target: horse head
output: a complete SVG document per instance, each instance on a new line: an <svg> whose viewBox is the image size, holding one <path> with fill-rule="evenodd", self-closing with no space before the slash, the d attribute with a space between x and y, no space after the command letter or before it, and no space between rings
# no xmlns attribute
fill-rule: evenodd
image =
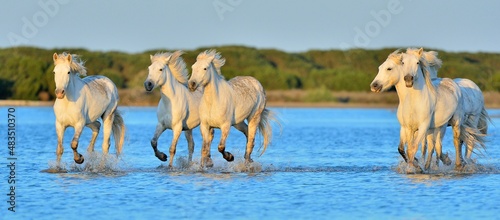
<svg viewBox="0 0 500 220"><path fill-rule="evenodd" d="M387 90L398 83L400 79L400 75L401 61L402 55L398 49L388 56L385 62L380 65L378 69L378 73L370 85L371 91L376 92L382 92Z"/></svg>
<svg viewBox="0 0 500 220"><path fill-rule="evenodd" d="M171 58L171 54L167 53L162 53L160 54L150 55L150 59L152 64L148 67L148 76L144 83L145 90L148 92L152 91L155 87L162 86L166 81L166 72L168 68L168 63Z"/></svg>
<svg viewBox="0 0 500 220"><path fill-rule="evenodd" d="M192 73L188 83L188 86L191 91L195 91L200 85L204 87L213 79L211 78L220 75L220 67L225 64L225 59L221 58L220 54L213 50L208 50L203 52L198 55L197 60L192 66Z"/></svg>
<svg viewBox="0 0 500 220"><path fill-rule="evenodd" d="M438 58L438 52L434 51L423 51L423 48L418 49L414 48L408 48L406 52L408 54L413 54L419 58L421 60L425 60L430 68L430 73L431 79L433 79L437 78L437 73L438 69L442 66L442 62L443 61Z"/></svg>
<svg viewBox="0 0 500 220"><path fill-rule="evenodd" d="M423 71L420 64L421 64L421 59L423 52L423 48L421 48L415 52L409 53L404 53L402 56L402 60L401 65L402 63L403 70L402 72L406 87L409 88L413 87L416 81L420 79L420 76L424 77L423 76Z"/></svg>
<svg viewBox="0 0 500 220"><path fill-rule="evenodd" d="M60 99L64 98L66 94L67 88L69 84L70 79L73 74L77 76L82 75L86 76L86 70L83 65L83 61L79 60L78 55L73 55L65 52L61 54L54 53L53 56L54 66L55 64L54 70L53 70L56 87L55 93L57 98Z"/></svg>

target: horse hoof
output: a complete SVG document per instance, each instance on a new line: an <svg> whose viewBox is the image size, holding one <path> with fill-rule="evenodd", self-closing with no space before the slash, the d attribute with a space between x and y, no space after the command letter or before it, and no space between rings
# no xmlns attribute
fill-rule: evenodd
<svg viewBox="0 0 500 220"><path fill-rule="evenodd" d="M440 157L442 157L442 162L447 166L451 165L452 162L448 155L449 154L444 154Z"/></svg>
<svg viewBox="0 0 500 220"><path fill-rule="evenodd" d="M80 153L79 155L79 159L75 159L75 162L78 164L82 164L84 162L84 158Z"/></svg>
<svg viewBox="0 0 500 220"><path fill-rule="evenodd" d="M225 152L224 156L224 160L225 159L229 162L235 161L234 160L234 156L229 152Z"/></svg>
<svg viewBox="0 0 500 220"><path fill-rule="evenodd" d="M207 167L213 167L214 165L212 159L208 157L206 157L202 159L202 166Z"/></svg>
<svg viewBox="0 0 500 220"><path fill-rule="evenodd" d="M156 154L156 157L160 160L164 162L166 162L168 157L167 156L167 155L162 152L160 152Z"/></svg>
<svg viewBox="0 0 500 220"><path fill-rule="evenodd" d="M458 165L455 165L455 169L454 167L455 171L460 171L458 172L463 171L464 167L464 165L462 164Z"/></svg>

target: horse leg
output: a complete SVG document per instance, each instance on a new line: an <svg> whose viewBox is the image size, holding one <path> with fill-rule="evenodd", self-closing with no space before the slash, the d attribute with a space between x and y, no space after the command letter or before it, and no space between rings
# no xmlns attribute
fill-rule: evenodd
<svg viewBox="0 0 500 220"><path fill-rule="evenodd" d="M437 142L436 140L435 148L437 160L436 161L437 165L439 165L439 161L440 159L443 163L444 164L448 166L451 164L451 160L449 159L448 154L442 154L442 141L446 132L446 126L442 126L438 131L437 129L436 138Z"/></svg>
<svg viewBox="0 0 500 220"><path fill-rule="evenodd" d="M259 123L262 118L260 113L258 114L256 114L253 118L249 120L248 127L248 134L247 143L246 147L245 156L244 156L247 163L250 163L254 161L251 158L252 150L253 152L255 138Z"/></svg>
<svg viewBox="0 0 500 220"><path fill-rule="evenodd" d="M412 143L410 144L409 144L407 148L408 160L408 165L411 166L415 167L417 169L419 166L418 162L416 161L414 157L418 149L418 144Z"/></svg>
<svg viewBox="0 0 500 220"><path fill-rule="evenodd" d="M247 143L247 147L248 146L249 138L248 133L249 135L248 130L248 126L244 121L235 125L234 126L234 127L245 135ZM247 157L245 153L245 155L245 160ZM247 162L251 162L253 161L249 161Z"/></svg>
<svg viewBox="0 0 500 220"><path fill-rule="evenodd" d="M426 158L426 153L430 151L427 150L431 148L428 147L429 143L429 140L424 139L422 142L421 147L421 158L424 159Z"/></svg>
<svg viewBox="0 0 500 220"><path fill-rule="evenodd" d="M98 134L100 130L101 123L98 121L96 121L87 125L86 126L90 128L92 131L92 135L91 140L87 149L88 152L93 152L94 150L94 145L97 138Z"/></svg>
<svg viewBox="0 0 500 220"><path fill-rule="evenodd" d="M208 139L209 143L212 143L214 136L214 128L210 128L209 131L209 141Z"/></svg>
<svg viewBox="0 0 500 220"><path fill-rule="evenodd" d="M248 126L244 121L242 122L237 124L233 126L235 128L244 134L247 139L248 142Z"/></svg>
<svg viewBox="0 0 500 220"><path fill-rule="evenodd" d="M211 158L210 152L210 148L211 142L213 139L213 134L214 130L207 125L209 124L203 123L200 124L200 129L203 141L202 145L202 149L201 166L204 167L204 166L209 167L213 167L213 162Z"/></svg>
<svg viewBox="0 0 500 220"><path fill-rule="evenodd" d="M408 163L408 160L405 151L405 142L406 137L404 128L402 127L401 126L400 133L400 141L398 147L398 151L406 163Z"/></svg>
<svg viewBox="0 0 500 220"><path fill-rule="evenodd" d="M102 145L102 151L103 155L107 155L109 151L110 145L110 139L112 131L112 126L114 118L114 113L112 113L103 118L103 124L104 122L103 129L103 135L104 137ZM114 140L117 141L119 140Z"/></svg>
<svg viewBox="0 0 500 220"><path fill-rule="evenodd" d="M455 150L456 154L455 169L459 170L462 169L463 165L462 164L462 147L463 141L461 140L460 139L461 132L460 127L458 124L459 123L455 123L454 127L453 125L454 139Z"/></svg>
<svg viewBox="0 0 500 220"><path fill-rule="evenodd" d="M435 134L433 130L432 130L427 133L426 141L427 143L427 156L425 166L425 170L429 170L430 168L431 163L432 159L432 156L434 152L435 138ZM422 151L425 151L424 145L421 146L423 147ZM425 156L425 154L422 155Z"/></svg>
<svg viewBox="0 0 500 220"><path fill-rule="evenodd" d="M170 148L169 152L170 154L170 158L169 167L173 167L173 161L176 151L176 146L179 138L182 131L182 124L178 124L181 126L175 126L177 127L172 129L173 133L173 137Z"/></svg>
<svg viewBox="0 0 500 220"><path fill-rule="evenodd" d="M162 125L163 124L159 122L156 127L155 133L152 139L151 140L151 145L154 151L156 157L160 160L164 162L167 161L167 155L157 149L157 145L158 139L162 133L166 130L166 127Z"/></svg>
<svg viewBox="0 0 500 220"><path fill-rule="evenodd" d="M419 126L416 137L410 138L412 139L411 144L410 143L407 150L408 158L408 164L416 168L416 172L420 173L423 171L422 170L415 157L416 153L418 150L419 144L423 142L422 141L424 137L427 132L429 125L428 123L424 123Z"/></svg>
<svg viewBox="0 0 500 220"><path fill-rule="evenodd" d="M59 166L63 152L64 152L63 141L64 134L66 127L57 122L56 123L56 128L57 138L58 142L56 150L57 162L57 166Z"/></svg>
<svg viewBox="0 0 500 220"><path fill-rule="evenodd" d="M188 155L189 153L188 160L190 164L192 160L192 156L194 151L194 142L191 128L190 130L188 130L184 131L185 137L188 143Z"/></svg>
<svg viewBox="0 0 500 220"><path fill-rule="evenodd" d="M230 162L233 161L234 161L234 157L230 152L226 151L225 150L225 145L227 137L229 133L230 129L231 126L228 124L225 125L221 126L221 138L219 143L218 150L222 155L225 160Z"/></svg>
<svg viewBox="0 0 500 220"><path fill-rule="evenodd" d="M75 133L71 143L71 148L73 149L74 157L74 161L78 164L82 164L84 161L84 157L80 154L77 152L79 138L83 130L84 125L83 122L74 126Z"/></svg>

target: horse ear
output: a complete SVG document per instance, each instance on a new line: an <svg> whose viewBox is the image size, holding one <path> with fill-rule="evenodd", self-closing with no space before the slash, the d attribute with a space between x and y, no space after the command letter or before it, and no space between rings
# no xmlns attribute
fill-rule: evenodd
<svg viewBox="0 0 500 220"><path fill-rule="evenodd" d="M168 56L168 57L164 59L165 63L168 65L172 57L172 55Z"/></svg>
<svg viewBox="0 0 500 220"><path fill-rule="evenodd" d="M58 58L58 54L56 53L53 54L53 58L54 64Z"/></svg>
<svg viewBox="0 0 500 220"><path fill-rule="evenodd" d="M152 63L153 61L153 55L150 55L150 59Z"/></svg>
<svg viewBox="0 0 500 220"><path fill-rule="evenodd" d="M421 55L423 54L423 48L421 48L418 50L418 54Z"/></svg>
<svg viewBox="0 0 500 220"><path fill-rule="evenodd" d="M70 54L68 54L67 59L70 64L72 61L72 55Z"/></svg>

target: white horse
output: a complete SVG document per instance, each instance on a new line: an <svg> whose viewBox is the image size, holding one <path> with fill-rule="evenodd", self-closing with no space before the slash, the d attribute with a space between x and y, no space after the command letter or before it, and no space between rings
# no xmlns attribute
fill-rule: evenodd
<svg viewBox="0 0 500 220"><path fill-rule="evenodd" d="M167 129L171 129L173 133L173 137L170 147L170 160L169 165L171 168L176 151L176 147L178 139L183 130L188 143L189 162L191 162L194 149L194 143L192 133L192 129L196 128L200 123L199 114L199 104L201 100L202 94L201 90L196 90L191 93L187 87L188 75L185 63L181 56L184 53L181 51L177 51L173 53L158 53L154 55L150 55L151 64L148 68L149 72L148 76L144 83L145 90L150 92L155 88L160 87L161 93L161 98L158 105L157 114L158 121L154 135L151 141L151 145L154 150L156 157L162 161L167 161L167 156L157 149L157 142L160 135Z"/></svg>
<svg viewBox="0 0 500 220"><path fill-rule="evenodd" d="M477 147L485 148L483 137L487 134L488 121L490 121L490 119L484 105L484 98L481 90L474 82L468 79L458 78L453 80L459 87L461 91L461 98L463 102L463 110L465 114L464 123L467 123L466 128L471 127L476 129L467 132L474 135L466 139L466 160L467 162L471 161L471 155L474 149ZM425 59L429 65L429 70L432 80L441 80L437 76L437 72L443 62L437 57L438 53L434 51L421 52L422 48L418 49L408 48L406 53L413 54L421 59ZM426 167L429 167L433 149L429 147L428 152L430 153L426 163ZM445 130L443 130L444 135Z"/></svg>
<svg viewBox="0 0 500 220"><path fill-rule="evenodd" d="M73 150L75 162L79 164L84 163L84 157L77 152L79 138L85 125L92 130L92 137L88 149L89 152L94 151L94 144L100 129L101 123L97 120L102 117L104 132L104 139L102 145L102 151L104 155L108 154L110 143L110 137L112 131L115 140L116 154L120 155L123 146L125 130L123 119L117 110L118 100L118 95L117 88L111 80L103 76L89 76L82 79L79 75L86 76L86 70L82 62L77 55L73 55L65 53L60 54L54 53L53 60L55 65L54 70L54 75L56 87L55 94L57 98L54 104L54 111L56 118L56 130L58 139L57 152L57 163L59 164L64 150L63 145L63 139L64 133L67 127L73 127L75 132L71 144Z"/></svg>
<svg viewBox="0 0 500 220"><path fill-rule="evenodd" d="M202 156L201 162L202 166L213 166L210 153L210 129L219 127L222 133L219 145L218 150L227 161L234 161L234 156L225 150L225 144L231 125L244 133L247 138L246 150L244 157L247 163L252 162L251 155L254 145L254 140L258 128L263 137L263 150L261 154L264 153L271 139L272 131L269 121L273 115L271 111L265 108L266 102L265 92L262 86L255 78L247 76L239 76L227 81L222 77L220 68L225 64L225 60L214 50L209 50L199 54L195 63L192 67L192 74L188 84L189 88L193 91L200 87L204 88L203 98L200 104L200 129L203 137ZM246 118L248 125L244 122Z"/></svg>
<svg viewBox="0 0 500 220"><path fill-rule="evenodd" d="M388 59L379 67L379 72L371 84L372 91L377 92L385 91L395 85L399 97L398 116L398 120L401 126L398 150L408 164L414 165L414 157L420 143L422 143L424 136L427 135L430 143L435 143L436 138L440 141L440 132L451 120L454 130L460 130L458 114L454 115L459 104L457 92L459 90L455 83L449 79L443 79L433 86L426 64L419 61L416 57L405 54L399 54L397 51L389 55ZM407 157L404 150L405 145L408 145ZM441 155L437 155L441 160ZM417 169L421 168L417 165Z"/></svg>

